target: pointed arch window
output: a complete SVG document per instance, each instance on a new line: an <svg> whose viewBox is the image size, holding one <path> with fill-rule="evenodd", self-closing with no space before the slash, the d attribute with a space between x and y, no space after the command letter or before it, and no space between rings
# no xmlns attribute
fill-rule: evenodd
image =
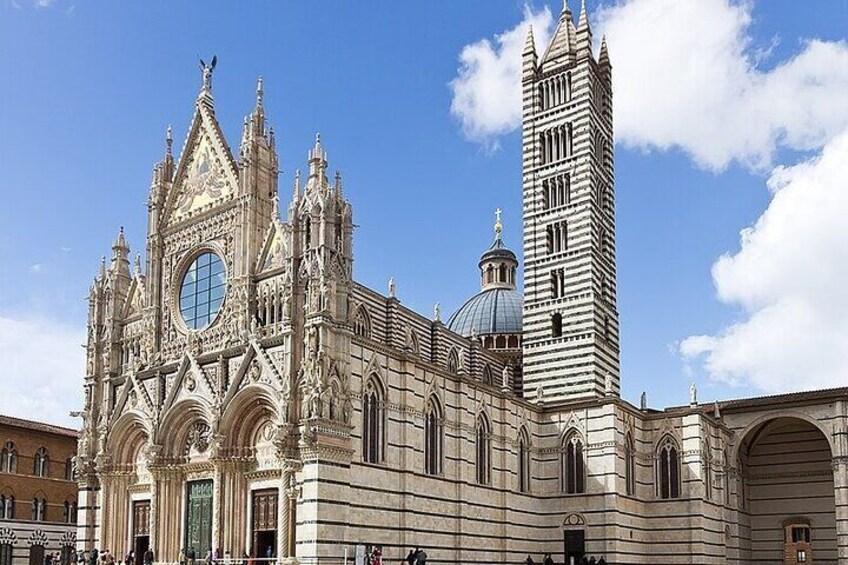
<svg viewBox="0 0 848 565"><path fill-rule="evenodd" d="M635 447L632 437L628 431L625 437L625 443L624 447L625 451L625 479L626 493L629 495L634 495L636 490L636 484L635 453Z"/></svg>
<svg viewBox="0 0 848 565"><path fill-rule="evenodd" d="M443 414L439 400L434 396L429 399L426 410L425 423L425 472L430 475L438 475L442 474L443 464L443 451L444 439Z"/></svg>
<svg viewBox="0 0 848 565"><path fill-rule="evenodd" d="M482 378L484 383L488 385L493 385L494 381L492 371L490 365L486 364L483 369Z"/></svg>
<svg viewBox="0 0 848 565"><path fill-rule="evenodd" d="M370 318L366 309L364 306L359 306L356 311L353 326L354 334L361 337L370 338L371 330Z"/></svg>
<svg viewBox="0 0 848 565"><path fill-rule="evenodd" d="M578 494L585 493L585 467L583 441L581 437L575 432L567 435L563 443L561 464L562 470L561 477L563 492L570 494Z"/></svg>
<svg viewBox="0 0 848 565"><path fill-rule="evenodd" d="M10 441L5 443L4 447L0 451L0 472L13 473L17 473L17 451L13 442Z"/></svg>
<svg viewBox="0 0 848 565"><path fill-rule="evenodd" d="M680 497L680 476L679 451L676 443L671 437L667 436L662 440L657 453L657 494L662 499L674 499Z"/></svg>
<svg viewBox="0 0 848 565"><path fill-rule="evenodd" d="M382 463L384 459L385 448L384 444L385 432L385 420L384 395L382 387L376 377L371 377L365 387L363 397L363 411L362 438L363 460L369 463Z"/></svg>
<svg viewBox="0 0 848 565"><path fill-rule="evenodd" d="M531 455L530 450L530 439L526 428L522 427L519 433L518 446L518 483L519 491L523 493L530 493L530 476L531 464L530 459Z"/></svg>
<svg viewBox="0 0 848 565"><path fill-rule="evenodd" d="M16 516L14 516L15 499L13 495L0 495L0 519L12 519Z"/></svg>
<svg viewBox="0 0 848 565"><path fill-rule="evenodd" d="M704 443L703 454L704 464L703 462L704 478L704 495L706 500L711 500L713 495L712 448L710 443L707 439Z"/></svg>
<svg viewBox="0 0 848 565"><path fill-rule="evenodd" d="M452 373L458 373L460 368L459 355L457 349L453 348L450 352L448 356L447 365L447 370Z"/></svg>
<svg viewBox="0 0 848 565"><path fill-rule="evenodd" d="M46 514L47 502L45 498L38 499L40 498L35 497L32 502L32 521L46 521Z"/></svg>
<svg viewBox="0 0 848 565"><path fill-rule="evenodd" d="M489 422L485 415L481 414L477 419L475 436L476 458L476 475L477 483L483 485L487 485L491 484L491 434Z"/></svg>
<svg viewBox="0 0 848 565"><path fill-rule="evenodd" d="M49 455L45 447L40 447L36 452L34 459L34 468L33 472L35 476L42 477L47 477L49 473Z"/></svg>

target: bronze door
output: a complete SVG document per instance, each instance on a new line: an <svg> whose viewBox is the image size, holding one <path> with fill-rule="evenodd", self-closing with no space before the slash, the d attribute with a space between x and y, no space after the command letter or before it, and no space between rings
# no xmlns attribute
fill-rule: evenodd
<svg viewBox="0 0 848 565"><path fill-rule="evenodd" d="M187 498L185 532L185 550L194 549L196 559L205 559L211 548L213 493L213 480L201 480L187 483Z"/></svg>

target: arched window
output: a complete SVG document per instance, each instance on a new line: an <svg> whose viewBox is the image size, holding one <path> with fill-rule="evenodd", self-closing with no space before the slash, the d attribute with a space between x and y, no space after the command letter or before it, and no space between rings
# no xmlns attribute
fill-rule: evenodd
<svg viewBox="0 0 848 565"><path fill-rule="evenodd" d="M672 499L680 497L680 474L678 449L675 441L667 435L660 444L657 455L658 456L657 471L657 493L661 499Z"/></svg>
<svg viewBox="0 0 848 565"><path fill-rule="evenodd" d="M2 450L0 450L0 472L15 473L17 472L17 451L13 442L9 441L4 446Z"/></svg>
<svg viewBox="0 0 848 565"><path fill-rule="evenodd" d="M426 407L425 426L425 470L428 475L438 475L442 473L443 448L443 417L441 407L438 399L434 396L429 399Z"/></svg>
<svg viewBox="0 0 848 565"><path fill-rule="evenodd" d="M74 480L74 466L72 457L68 457L65 462L65 479L69 481Z"/></svg>
<svg viewBox="0 0 848 565"><path fill-rule="evenodd" d="M520 492L525 493L530 492L530 440L526 428L522 427L519 433L518 448L518 486Z"/></svg>
<svg viewBox="0 0 848 565"><path fill-rule="evenodd" d="M0 495L0 519L12 519L16 516L14 516L15 499L13 495L9 494Z"/></svg>
<svg viewBox="0 0 848 565"><path fill-rule="evenodd" d="M483 369L482 376L484 384L493 385L493 377L492 372L490 367L487 363Z"/></svg>
<svg viewBox="0 0 848 565"><path fill-rule="evenodd" d="M704 442L703 455L703 467L704 473L703 477L704 481L704 496L706 500L711 500L713 495L712 452L711 443L707 440Z"/></svg>
<svg viewBox="0 0 848 565"><path fill-rule="evenodd" d="M49 456L47 451L43 446L36 451L34 458L34 474L39 477L47 477L49 473Z"/></svg>
<svg viewBox="0 0 848 565"><path fill-rule="evenodd" d="M379 381L373 376L365 386L363 397L363 414L362 437L363 461L370 463L381 463L384 459L385 416L384 403L384 395Z"/></svg>
<svg viewBox="0 0 848 565"><path fill-rule="evenodd" d="M364 306L359 306L356 311L354 318L353 329L355 335L368 338L370 337L371 331L370 319L366 309Z"/></svg>
<svg viewBox="0 0 848 565"><path fill-rule="evenodd" d="M458 373L460 366L459 360L459 356L457 351L454 347L449 353L447 363L447 370L452 373Z"/></svg>
<svg viewBox="0 0 848 565"><path fill-rule="evenodd" d="M475 439L476 447L476 473L477 483L483 485L488 485L491 481L491 436L490 427L487 418L482 414L477 418Z"/></svg>
<svg viewBox="0 0 848 565"><path fill-rule="evenodd" d="M562 337L563 328L562 325L562 315L559 313L554 313L551 318L552 326L552 337L557 338Z"/></svg>
<svg viewBox="0 0 848 565"><path fill-rule="evenodd" d="M577 433L572 433L567 435L562 447L562 484L564 492L570 494L579 494L585 492L585 466L583 450L583 441Z"/></svg>
<svg viewBox="0 0 848 565"><path fill-rule="evenodd" d="M36 497L32 502L32 515L31 517L33 521L45 521L46 517L46 513L47 503L46 499L42 498L40 499Z"/></svg>
<svg viewBox="0 0 848 565"><path fill-rule="evenodd" d="M625 453L625 473L626 493L629 495L634 495L636 490L635 467L635 447L630 433L628 432L625 437L625 443L624 447Z"/></svg>

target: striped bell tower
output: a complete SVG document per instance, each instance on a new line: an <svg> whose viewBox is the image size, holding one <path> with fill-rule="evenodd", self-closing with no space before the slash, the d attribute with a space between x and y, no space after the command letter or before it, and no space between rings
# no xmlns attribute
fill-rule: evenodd
<svg viewBox="0 0 848 565"><path fill-rule="evenodd" d="M561 402L619 395L619 332L616 292L613 144L611 70L605 40L596 61L592 49L592 37L584 2L576 26L566 1L550 44L539 60L531 28L523 52L522 84L523 98L523 202L525 281L523 331L524 397L541 402Z"/></svg>

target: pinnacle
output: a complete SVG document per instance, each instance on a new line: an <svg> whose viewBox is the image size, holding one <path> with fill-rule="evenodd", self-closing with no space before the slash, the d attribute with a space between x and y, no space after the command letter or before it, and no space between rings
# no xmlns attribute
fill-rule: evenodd
<svg viewBox="0 0 848 565"><path fill-rule="evenodd" d="M582 28L584 27L588 27L588 18L587 13L586 4L585 0L581 0L581 8L578 23L578 27Z"/></svg>
<svg viewBox="0 0 848 565"><path fill-rule="evenodd" d="M257 82L256 97L256 103L258 109L263 106L264 89L263 88L263 80L260 75Z"/></svg>
<svg viewBox="0 0 848 565"><path fill-rule="evenodd" d="M525 40L524 51L525 53L530 52L535 52L535 43L532 25L529 25Z"/></svg>

